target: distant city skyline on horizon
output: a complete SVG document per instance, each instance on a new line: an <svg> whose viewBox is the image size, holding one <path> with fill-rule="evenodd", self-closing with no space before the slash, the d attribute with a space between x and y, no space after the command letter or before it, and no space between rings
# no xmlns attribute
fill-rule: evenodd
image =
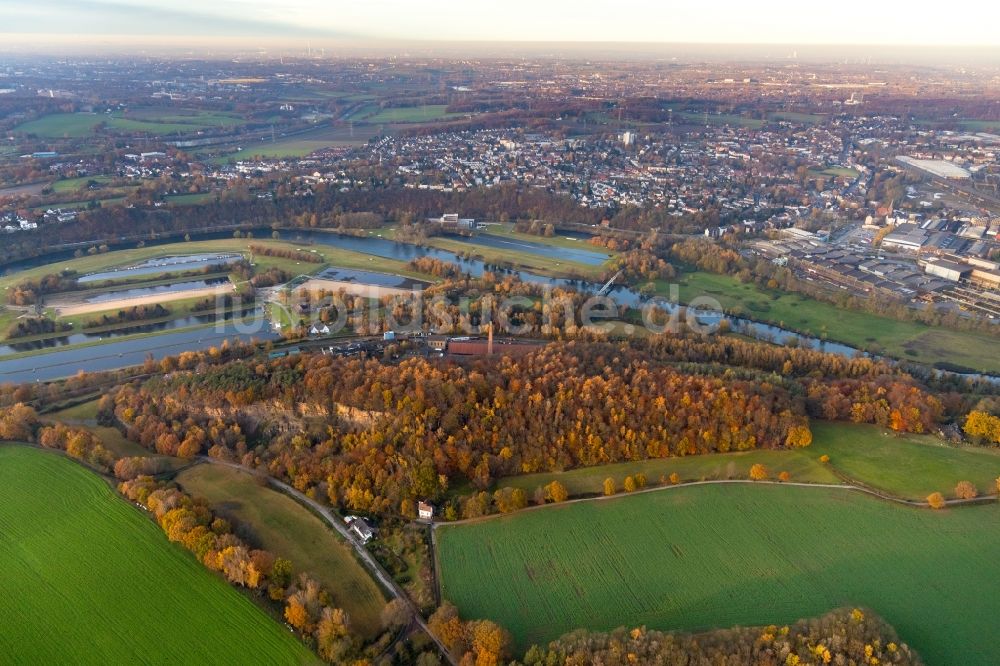
<svg viewBox="0 0 1000 666"><path fill-rule="evenodd" d="M1000 5L980 7L975 20L960 12L945 12L924 2L912 3L904 9L879 3L845 0L828 11L803 11L803 4L780 0L752 5L731 0L710 3L653 2L649 0L619 0L614 3L560 0L544 2L509 0L501 7L433 0L417 3L400 0L370 0L360 3L287 0L279 4L268 0L218 0L210 4L179 0L168 3L151 0L5 0L0 7L0 32L11 46L78 45L92 44L207 45L257 47L314 41L318 49L405 42L419 45L440 42L481 43L514 42L546 44L596 43L697 45L702 44L755 45L949 47L1000 47L995 25L1000 17Z"/></svg>

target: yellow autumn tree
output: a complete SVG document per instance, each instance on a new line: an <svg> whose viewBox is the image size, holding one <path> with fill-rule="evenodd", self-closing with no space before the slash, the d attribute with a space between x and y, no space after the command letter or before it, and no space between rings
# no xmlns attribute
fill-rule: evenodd
<svg viewBox="0 0 1000 666"><path fill-rule="evenodd" d="M927 502L929 506L933 509L941 509L946 506L946 502L944 496L939 492L935 492L927 497Z"/></svg>
<svg viewBox="0 0 1000 666"><path fill-rule="evenodd" d="M316 631L317 650L322 658L329 663L343 663L345 656L351 647L351 641L347 617L343 609L324 607Z"/></svg>
<svg viewBox="0 0 1000 666"><path fill-rule="evenodd" d="M750 469L750 479L757 481L768 479L769 471L767 467L760 463L755 463Z"/></svg>
<svg viewBox="0 0 1000 666"><path fill-rule="evenodd" d="M501 663L508 650L511 641L510 636L502 627L489 620L481 620L470 624L468 631L468 636L471 649L475 657L475 666L496 666Z"/></svg>
<svg viewBox="0 0 1000 666"><path fill-rule="evenodd" d="M803 448L811 445L813 438L812 433L808 426L795 426L790 428L786 438L786 445L795 448Z"/></svg>
<svg viewBox="0 0 1000 666"><path fill-rule="evenodd" d="M963 429L971 438L978 443L1000 444L1000 418L986 412L980 411L971 411L967 417Z"/></svg>
<svg viewBox="0 0 1000 666"><path fill-rule="evenodd" d="M616 488L615 483L613 479L609 477L604 480L603 485L603 491L605 496L610 496L616 494Z"/></svg>
<svg viewBox="0 0 1000 666"><path fill-rule="evenodd" d="M546 499L553 502L557 503L565 501L568 497L568 492L564 485L555 480L544 487Z"/></svg>

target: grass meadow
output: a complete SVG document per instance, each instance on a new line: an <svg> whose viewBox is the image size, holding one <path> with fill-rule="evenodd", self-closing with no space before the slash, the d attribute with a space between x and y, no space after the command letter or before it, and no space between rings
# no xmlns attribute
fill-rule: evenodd
<svg viewBox="0 0 1000 666"><path fill-rule="evenodd" d="M957 483L964 480L974 483L982 495L996 493L996 481L1000 474L1000 449L970 446L951 446L932 436L924 435L897 435L869 425L821 422L813 421L814 443L806 450L814 457L830 455L830 466L845 476L893 495L909 499L923 500L933 492L940 492L948 498L954 497L954 489Z"/></svg>
<svg viewBox="0 0 1000 666"><path fill-rule="evenodd" d="M845 606L867 606L882 615L930 664L994 664L1000 662L1000 647L993 634L1000 609L999 505L932 510L901 507L848 490L769 485L722 485L675 488L653 493L553 507L459 525L438 527L437 535L443 596L457 604L464 617L494 619L511 630L519 647L550 640L579 626L602 631L622 625L693 631L738 625L783 624Z"/></svg>
<svg viewBox="0 0 1000 666"><path fill-rule="evenodd" d="M697 271L683 274L679 279L681 302L687 302L695 297L704 295L716 298L724 308L755 320L773 323L819 337L825 334L831 339L856 347L870 347L877 344L885 352L894 357L930 364L946 362L985 372L1000 372L1000 356L995 353L996 340L990 336L931 327L917 322L905 322L864 312L848 310L801 295L764 289L752 283L745 284L734 277ZM665 294L666 284L661 282L658 287Z"/></svg>
<svg viewBox="0 0 1000 666"><path fill-rule="evenodd" d="M207 663L260 663L291 664L314 663L318 661L291 633L175 544L170 544L157 526L122 499L99 477L59 455L20 446L0 445L0 586L5 602L0 612L0 652L12 664Z"/></svg>
<svg viewBox="0 0 1000 666"><path fill-rule="evenodd" d="M207 112L182 113L165 111L161 113L155 110L144 110L139 113L120 114L66 113L49 114L17 126L14 131L38 136L44 138L86 138L96 133L97 126L103 123L109 132L142 133L157 135L188 132L214 127L242 125L244 121L237 116Z"/></svg>
<svg viewBox="0 0 1000 666"><path fill-rule="evenodd" d="M537 488L556 480L563 484L571 495L602 494L605 478L613 478L617 489L622 490L625 477L641 473L647 477L647 486L658 485L661 478L676 473L683 482L726 479L746 479L753 464L764 464L776 475L784 470L790 473L791 481L811 483L839 483L838 477L826 466L819 462L817 453L809 448L794 451L760 450L743 452L658 459L581 468L562 472L533 474L499 479L495 484L499 487L523 488L530 495Z"/></svg>
<svg viewBox="0 0 1000 666"><path fill-rule="evenodd" d="M412 107L392 107L379 110L375 109L373 114L362 118L365 123L412 123L425 122L463 116L468 114L453 114L446 111L448 105L423 105Z"/></svg>
<svg viewBox="0 0 1000 666"><path fill-rule="evenodd" d="M380 614L386 602L383 592L357 561L351 549L321 520L291 498L259 483L247 473L215 465L202 464L181 472L176 479L183 489L194 496L207 499L215 511L239 525L239 532L253 543L291 561L295 570L309 573L331 592L333 605L346 610L355 629L366 638L373 638L381 628Z"/></svg>
<svg viewBox="0 0 1000 666"><path fill-rule="evenodd" d="M743 452L658 459L579 468L566 471L515 476L499 479L495 486L521 488L530 494L537 488L559 479L572 496L602 494L604 478L612 478L620 491L626 476L644 473L650 486L661 484L661 478L676 473L683 482L729 479L748 479L751 465L759 463L767 466L773 478L783 471L788 471L793 482L829 484L842 482L844 477L864 485L904 499L923 500L931 493L937 491L949 498L954 497L954 488L959 481L965 480L973 482L982 494L996 493L996 480L1000 475L1000 449L970 446L952 447L934 436L891 433L873 425L815 421L810 424L814 434L813 444L807 448L791 450L757 450ZM820 463L822 455L830 455L829 464Z"/></svg>

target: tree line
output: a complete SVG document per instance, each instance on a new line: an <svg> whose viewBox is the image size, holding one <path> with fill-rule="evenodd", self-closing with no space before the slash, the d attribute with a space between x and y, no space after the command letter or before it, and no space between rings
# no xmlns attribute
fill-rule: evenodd
<svg viewBox="0 0 1000 666"><path fill-rule="evenodd" d="M57 322L47 317L24 317L17 320L9 326L6 333L6 337L10 339L55 333L59 333L71 330L72 328L68 323L62 322Z"/></svg>
<svg viewBox="0 0 1000 666"><path fill-rule="evenodd" d="M138 305L121 309L114 313L106 313L96 318L86 321L83 325L83 329L89 329L141 321L166 317L172 313L169 309L161 304L153 304L151 305Z"/></svg>
<svg viewBox="0 0 1000 666"><path fill-rule="evenodd" d="M620 628L608 633L580 630L569 633L544 646L532 646L518 663L524 666L582 666L586 664L724 664L804 666L808 664L856 664L918 666L923 663L915 651L901 641L892 627L870 611L855 608L835 610L818 618L802 620L790 625L723 629L697 634L655 631L642 627L630 629Z"/></svg>
<svg viewBox="0 0 1000 666"><path fill-rule="evenodd" d="M307 574L294 572L292 563L266 550L252 548L235 534L229 521L215 515L207 504L185 493L172 483L155 480L147 475L122 480L118 486L120 493L151 513L170 541L180 544L208 568L219 573L232 585L244 588L260 601L276 605L289 626L327 662L340 664L360 656L361 642L351 631L349 619L343 610L334 606L329 592ZM116 472L123 472L124 468L116 465Z"/></svg>
<svg viewBox="0 0 1000 666"><path fill-rule="evenodd" d="M313 264L323 263L324 260L322 256L316 253L305 252L286 248L256 244L252 244L248 247L254 255L273 257L278 257Z"/></svg>

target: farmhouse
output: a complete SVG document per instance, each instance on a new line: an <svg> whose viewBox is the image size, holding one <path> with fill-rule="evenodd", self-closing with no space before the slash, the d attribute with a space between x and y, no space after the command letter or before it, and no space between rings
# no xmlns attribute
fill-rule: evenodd
<svg viewBox="0 0 1000 666"><path fill-rule="evenodd" d="M420 519L425 520L429 520L433 518L434 511L434 507L429 503L422 501L418 502L418 515Z"/></svg>
<svg viewBox="0 0 1000 666"><path fill-rule="evenodd" d="M375 537L375 528L369 524L367 520L361 517L350 516L347 518L350 522L349 531L353 533L364 545Z"/></svg>

